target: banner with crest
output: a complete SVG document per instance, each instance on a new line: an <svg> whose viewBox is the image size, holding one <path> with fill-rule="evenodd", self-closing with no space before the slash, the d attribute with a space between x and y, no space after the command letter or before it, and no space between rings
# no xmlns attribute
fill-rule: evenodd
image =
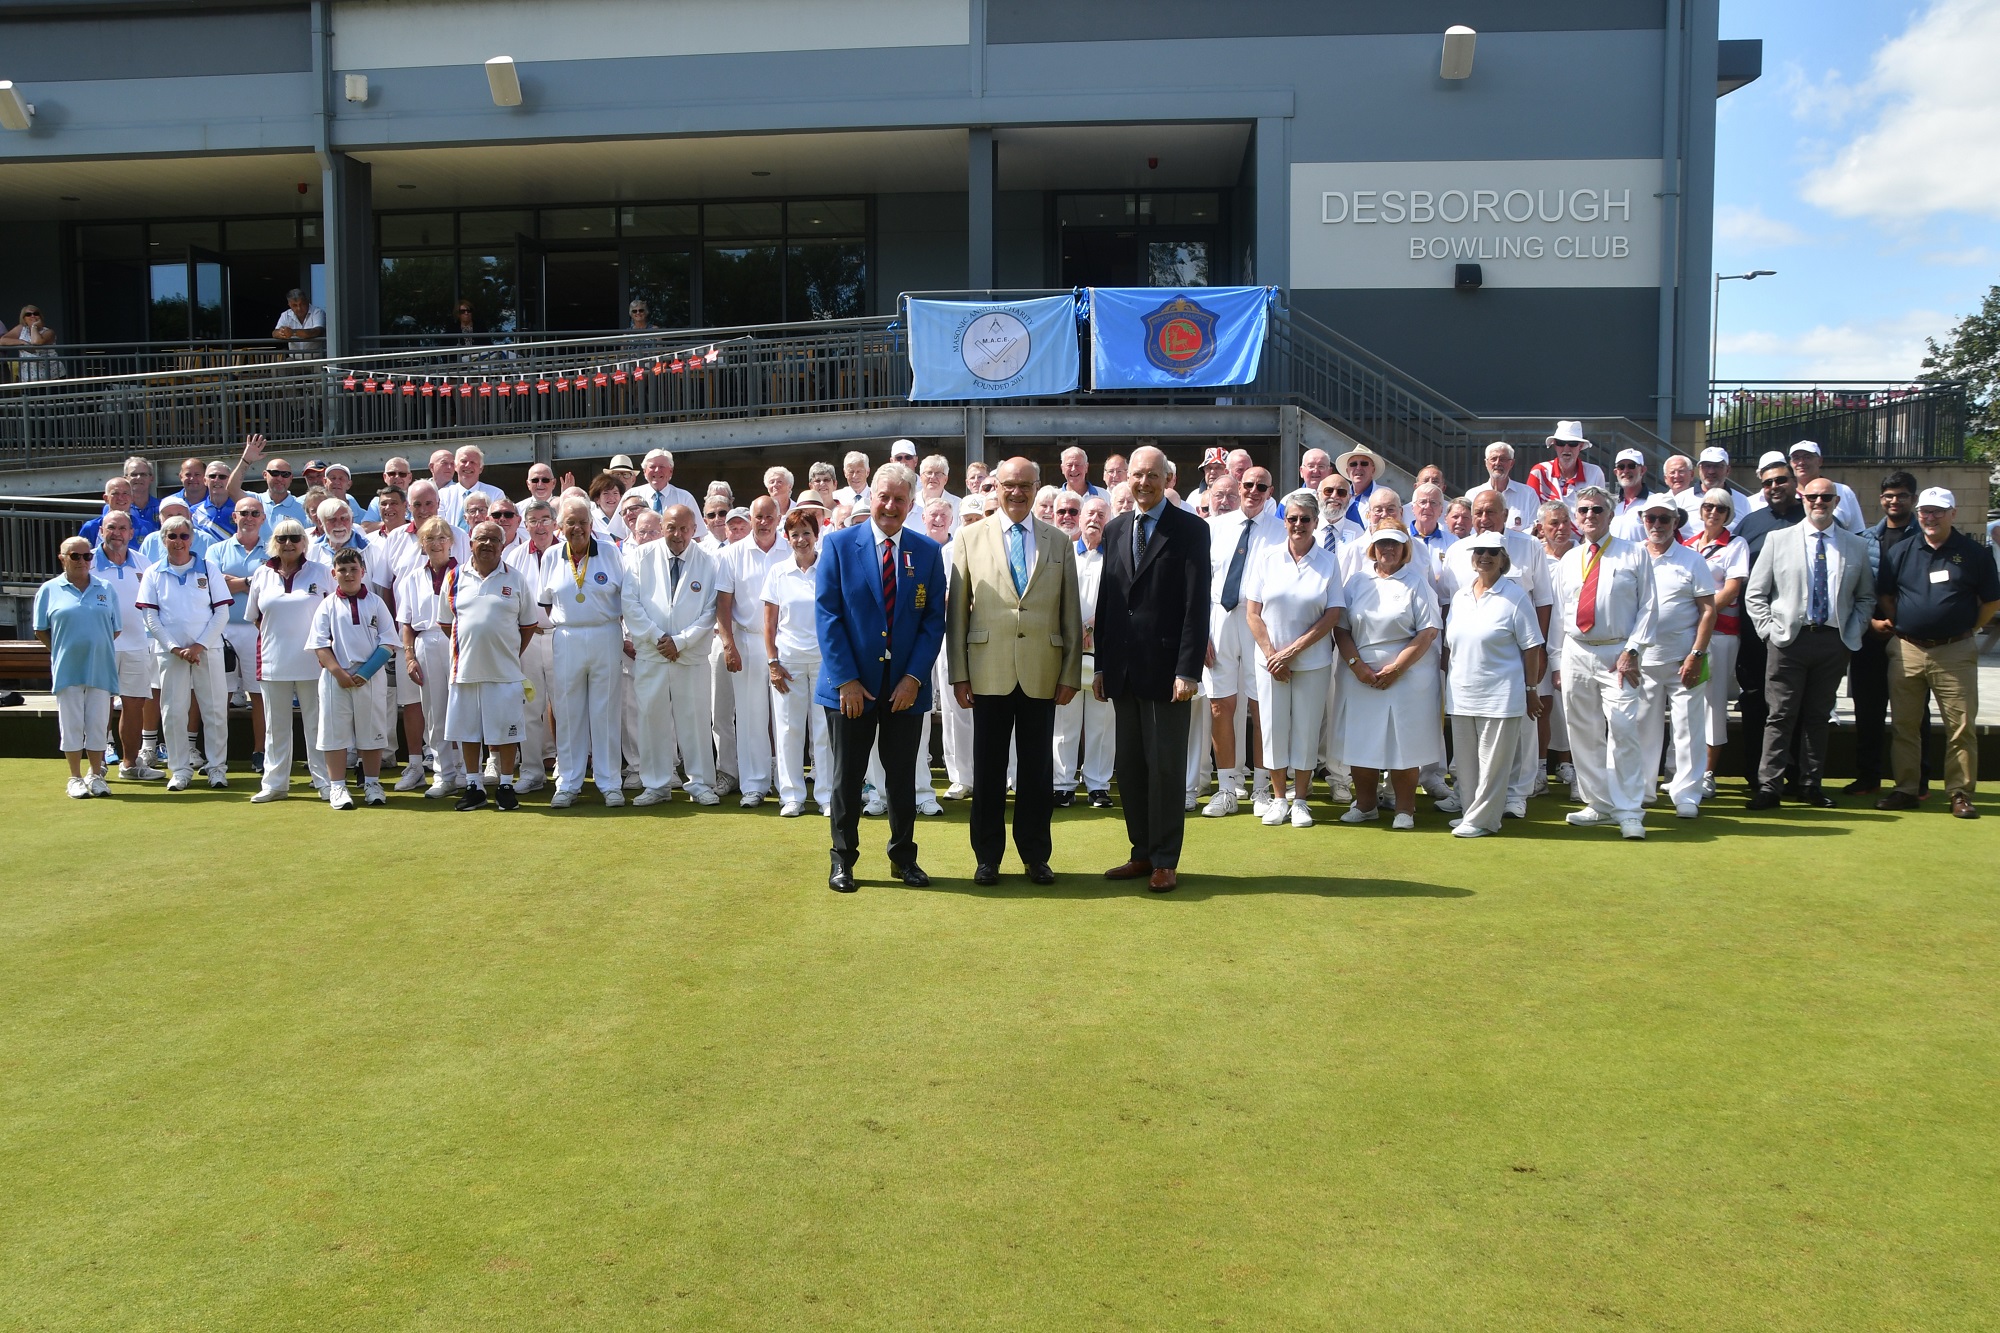
<svg viewBox="0 0 2000 1333"><path fill-rule="evenodd" d="M1092 288L1087 290L1094 389L1168 389L1248 384L1256 378L1268 325L1267 311L1276 293L1269 287L1137 288Z"/></svg>

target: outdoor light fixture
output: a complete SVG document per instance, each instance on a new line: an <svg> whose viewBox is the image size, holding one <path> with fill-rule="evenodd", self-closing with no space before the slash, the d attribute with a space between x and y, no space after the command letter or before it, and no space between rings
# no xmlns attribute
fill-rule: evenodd
<svg viewBox="0 0 2000 1333"><path fill-rule="evenodd" d="M12 81L0 80L0 126L12 131L27 131L30 127L35 108L26 102Z"/></svg>
<svg viewBox="0 0 2000 1333"><path fill-rule="evenodd" d="M1455 266L1454 288L1461 291L1478 290L1483 286L1483 273L1481 264L1471 263L1462 263Z"/></svg>
<svg viewBox="0 0 2000 1333"><path fill-rule="evenodd" d="M1444 38L1440 70L1440 77L1447 80L1462 80L1468 78L1472 69L1477 34L1474 29L1461 25L1454 25L1447 28Z"/></svg>
<svg viewBox="0 0 2000 1333"><path fill-rule="evenodd" d="M345 100L352 103L366 103L369 95L369 85L368 76L364 74L346 74L344 78L344 92Z"/></svg>
<svg viewBox="0 0 2000 1333"><path fill-rule="evenodd" d="M1779 271L1773 268L1753 268L1747 273L1719 273L1715 275L1715 296L1708 304L1709 321L1708 330L1708 382L1712 387L1715 382L1715 363L1716 343L1722 336L1722 284L1726 282L1754 282L1761 278L1776 278Z"/></svg>
<svg viewBox="0 0 2000 1333"><path fill-rule="evenodd" d="M493 100L497 106L506 107L519 106L522 102L522 94L516 66L512 56L498 56L485 61L485 68Z"/></svg>

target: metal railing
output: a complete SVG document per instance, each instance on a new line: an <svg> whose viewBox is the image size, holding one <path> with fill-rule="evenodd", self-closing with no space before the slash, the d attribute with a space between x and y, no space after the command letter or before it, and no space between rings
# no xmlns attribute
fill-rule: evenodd
<svg viewBox="0 0 2000 1333"><path fill-rule="evenodd" d="M83 524L98 513L100 502L32 497L0 497L0 584L37 585L61 573L57 550L64 539L76 535Z"/></svg>
<svg viewBox="0 0 2000 1333"><path fill-rule="evenodd" d="M160 374L186 370L212 370L282 362L290 357L286 346L269 338L249 340L196 340L86 344L57 344L31 353L13 349L0 349L0 384L41 384L46 382L139 374Z"/></svg>
<svg viewBox="0 0 2000 1333"><path fill-rule="evenodd" d="M1711 385L1708 443L1728 449L1734 463L1751 465L1766 450L1784 451L1803 438L1817 442L1828 462L1920 462L1955 461L1963 458L1968 407L1967 388L1961 383L1856 381L1855 382L1773 381L1717 381Z"/></svg>

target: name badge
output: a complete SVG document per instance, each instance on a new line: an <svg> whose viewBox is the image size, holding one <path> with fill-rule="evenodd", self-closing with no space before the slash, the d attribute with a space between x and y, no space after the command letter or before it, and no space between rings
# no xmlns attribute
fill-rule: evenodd
<svg viewBox="0 0 2000 1333"><path fill-rule="evenodd" d="M1950 579L1950 571L1946 569L1933 569L1929 575L1929 581L1934 584L1948 583Z"/></svg>

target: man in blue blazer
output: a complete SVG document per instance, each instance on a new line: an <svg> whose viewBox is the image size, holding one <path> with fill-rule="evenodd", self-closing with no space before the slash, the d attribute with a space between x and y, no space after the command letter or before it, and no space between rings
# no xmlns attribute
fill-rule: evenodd
<svg viewBox="0 0 2000 1333"><path fill-rule="evenodd" d="M915 766L922 719L932 706L932 673L943 641L946 624L946 580L940 546L919 531L904 528L916 485L916 475L899 463L879 468L871 482L872 519L830 534L823 541L816 577L817 635L822 661L814 701L827 709L833 762L831 890L854 892L862 784L871 749L879 742L890 823L889 859L897 877L908 886L923 887L930 881L915 859Z"/></svg>

